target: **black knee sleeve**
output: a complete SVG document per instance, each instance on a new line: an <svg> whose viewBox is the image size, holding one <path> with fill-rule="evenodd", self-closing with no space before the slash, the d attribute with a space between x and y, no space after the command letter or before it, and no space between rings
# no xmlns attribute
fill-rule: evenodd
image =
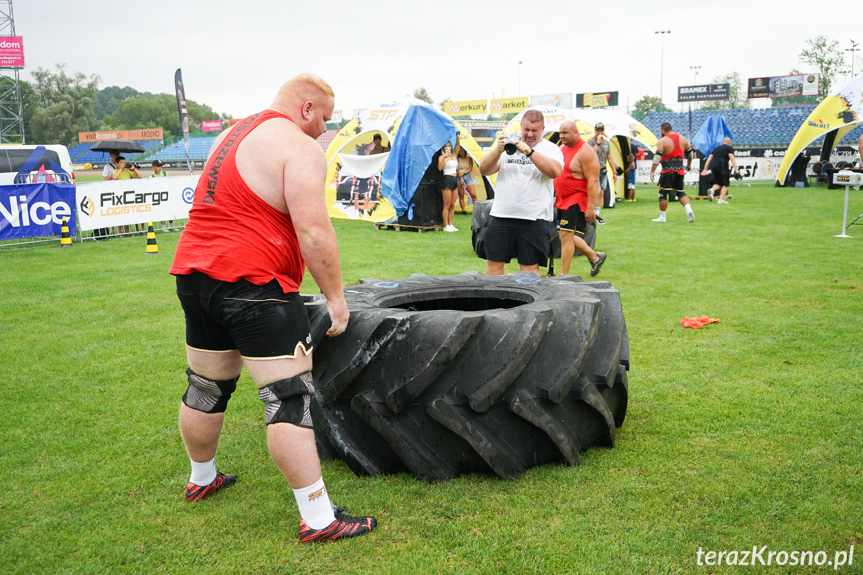
<svg viewBox="0 0 863 575"><path fill-rule="evenodd" d="M306 428L312 428L312 423L310 409L311 396L314 392L311 372L305 372L295 376L277 381L259 389L259 398L265 403L265 424L270 424L283 422Z"/></svg>
<svg viewBox="0 0 863 575"><path fill-rule="evenodd" d="M183 403L190 408L206 413L221 413L225 412L228 401L235 390L239 376L229 380L220 381L210 380L199 375L187 367L186 373L189 381L189 385L182 399Z"/></svg>

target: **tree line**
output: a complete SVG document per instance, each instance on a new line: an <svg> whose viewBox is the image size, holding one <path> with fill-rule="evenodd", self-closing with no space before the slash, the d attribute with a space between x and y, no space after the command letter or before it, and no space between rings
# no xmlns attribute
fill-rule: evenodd
<svg viewBox="0 0 863 575"><path fill-rule="evenodd" d="M182 135L176 99L174 94L140 92L130 87L110 86L99 90L101 79L96 73L88 77L80 72L69 73L64 64L56 64L56 70L37 68L32 74L32 81L20 81L25 136L28 142L47 144L62 144L70 147L79 144L79 132L162 128L165 138ZM200 131L201 120L228 119L228 114L219 114L207 105L187 100L191 132Z"/></svg>

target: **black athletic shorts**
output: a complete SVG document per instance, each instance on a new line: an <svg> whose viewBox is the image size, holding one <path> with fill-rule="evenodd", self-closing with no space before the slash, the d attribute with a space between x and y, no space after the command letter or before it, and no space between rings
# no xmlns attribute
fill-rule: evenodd
<svg viewBox="0 0 863 575"><path fill-rule="evenodd" d="M578 236L583 238L587 229L587 224L584 213L578 204L575 204L564 211L556 207L556 218L559 222L559 226L561 230L566 230L571 231Z"/></svg>
<svg viewBox="0 0 863 575"><path fill-rule="evenodd" d="M260 287L244 279L233 283L216 280L202 273L176 276L177 294L185 313L186 327L186 343L189 347L204 351L227 351L238 350L245 359L268 359L293 358L302 353L308 355L312 349L309 320L301 296L297 293L285 293L275 279Z"/></svg>
<svg viewBox="0 0 863 575"><path fill-rule="evenodd" d="M509 263L514 255L520 265L529 266L538 265L543 267L547 265L547 258L550 250L551 228L550 222L546 220L526 220L511 218L499 218L490 215L483 231L485 247L486 260L491 261Z"/></svg>
<svg viewBox="0 0 863 575"><path fill-rule="evenodd" d="M663 201L667 199L674 201L687 196L683 191L684 185L684 176L675 172L666 172L660 174L659 185L659 200Z"/></svg>
<svg viewBox="0 0 863 575"><path fill-rule="evenodd" d="M444 175L442 178L441 190L446 189L457 190L459 186L459 181L458 176L452 175Z"/></svg>
<svg viewBox="0 0 863 575"><path fill-rule="evenodd" d="M712 168L711 170L713 177L713 181L714 185L718 185L721 187L728 187L730 183L730 172L728 168L723 169L721 168Z"/></svg>

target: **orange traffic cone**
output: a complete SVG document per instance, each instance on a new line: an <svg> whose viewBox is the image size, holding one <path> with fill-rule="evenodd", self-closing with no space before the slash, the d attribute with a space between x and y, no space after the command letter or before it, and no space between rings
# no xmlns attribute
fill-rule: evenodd
<svg viewBox="0 0 863 575"><path fill-rule="evenodd" d="M62 221L61 232L61 241L58 247L70 247L73 245L71 239L69 230L66 218L64 217Z"/></svg>
<svg viewBox="0 0 863 575"><path fill-rule="evenodd" d="M147 241L145 255L154 255L159 254L159 250L157 245L156 238L152 222L148 222Z"/></svg>

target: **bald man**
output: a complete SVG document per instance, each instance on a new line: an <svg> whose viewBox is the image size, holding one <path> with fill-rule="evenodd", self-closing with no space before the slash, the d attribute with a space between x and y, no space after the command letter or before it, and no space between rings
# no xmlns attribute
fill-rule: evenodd
<svg viewBox="0 0 863 575"><path fill-rule="evenodd" d="M559 222L559 237L561 244L561 272L568 275L575 251L586 256L591 265L590 276L596 276L606 258L606 253L595 252L584 239L588 225L595 226L596 218L595 206L602 203L602 191L599 185L600 164L597 154L592 147L583 141L574 122L565 120L558 129L564 163L563 172L554 180L556 217Z"/></svg>
<svg viewBox="0 0 863 575"><path fill-rule="evenodd" d="M712 171L714 183L709 192L709 197L711 202L717 191L720 191L718 202L720 204L728 204L726 198L730 181L729 162L732 164L735 174L739 174L739 172L730 137L725 137L721 145L717 146L704 161L704 168L701 172L702 177L706 175L708 170Z"/></svg>
<svg viewBox="0 0 863 575"><path fill-rule="evenodd" d="M319 77L303 73L283 85L268 109L247 117L218 136L195 191L193 204L170 271L176 277L177 293L185 313L188 387L180 406L179 427L193 469L185 491L187 501L199 501L236 482L237 476L217 472L214 460L227 404L244 366L254 381L264 408L269 453L293 491L301 516L299 538L305 542L332 540L366 534L376 526L375 518L350 516L333 508L323 481L310 414L312 350L308 316L298 291L306 265L325 298L333 322L326 335L334 338L345 331L349 315L344 297L336 239L323 198L327 162L316 138L323 133L334 109L334 90Z"/></svg>

